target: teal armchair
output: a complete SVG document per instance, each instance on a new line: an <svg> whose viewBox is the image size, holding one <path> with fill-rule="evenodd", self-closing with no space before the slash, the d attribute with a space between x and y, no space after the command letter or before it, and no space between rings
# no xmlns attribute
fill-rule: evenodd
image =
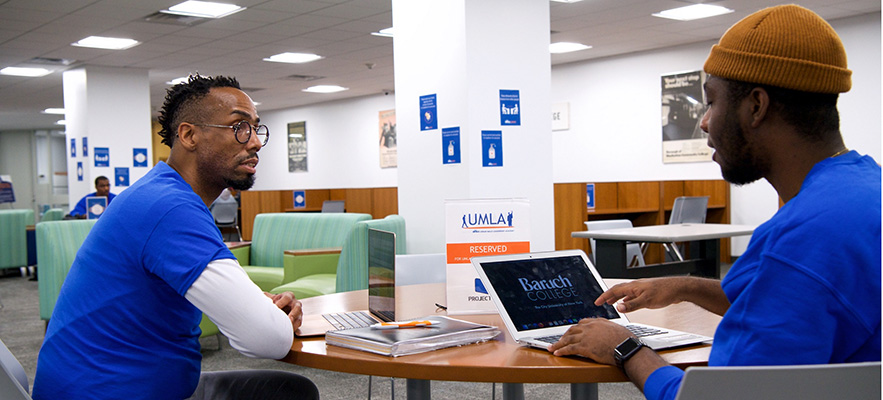
<svg viewBox="0 0 883 400"><path fill-rule="evenodd" d="M290 252L285 255L285 279L291 281L272 289L270 293L292 292L299 299L332 293L366 289L368 280L367 273L368 268L367 253L367 233L369 228L390 231L396 233L396 254L406 254L406 238L404 218L398 215L391 215L381 219L357 222L349 233L339 252L333 252L329 249L322 249L300 252L296 256Z"/></svg>
<svg viewBox="0 0 883 400"><path fill-rule="evenodd" d="M40 222L36 226L37 263L39 270L38 288L39 300L40 318L46 322L50 319L62 285L79 249L97 220L70 220L66 221L54 221Z"/></svg>
<svg viewBox="0 0 883 400"><path fill-rule="evenodd" d="M56 221L63 220L64 214L61 208L54 208L46 211L41 217L41 222Z"/></svg>
<svg viewBox="0 0 883 400"><path fill-rule="evenodd" d="M34 216L34 211L30 209L8 209L6 210L0 210L0 269L28 267L28 259L27 236L26 230L28 225L33 225L35 221Z"/></svg>
<svg viewBox="0 0 883 400"><path fill-rule="evenodd" d="M354 224L360 221L371 220L371 214L351 213L259 213L255 218L251 244L248 251L248 260L237 258L249 276L262 290L267 291L286 283L283 265L283 255L286 250L297 250L341 247ZM239 254L244 254L245 250L239 250Z"/></svg>

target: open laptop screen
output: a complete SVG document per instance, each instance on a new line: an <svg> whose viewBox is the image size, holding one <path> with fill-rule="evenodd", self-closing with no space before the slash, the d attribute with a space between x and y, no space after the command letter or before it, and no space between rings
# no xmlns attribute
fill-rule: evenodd
<svg viewBox="0 0 883 400"><path fill-rule="evenodd" d="M369 311L379 318L389 321L395 321L395 268L396 239L395 233L380 230L368 229L368 297Z"/></svg>
<svg viewBox="0 0 883 400"><path fill-rule="evenodd" d="M558 257L510 260L506 261L482 262L481 266L517 330L521 331L573 324L584 318L593 317L612 319L620 317L611 305L594 306L593 302L603 291L579 254Z"/></svg>

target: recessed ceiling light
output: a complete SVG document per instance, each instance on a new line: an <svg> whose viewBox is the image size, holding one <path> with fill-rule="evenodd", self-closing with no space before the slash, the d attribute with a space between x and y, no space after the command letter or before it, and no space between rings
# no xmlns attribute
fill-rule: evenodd
<svg viewBox="0 0 883 400"><path fill-rule="evenodd" d="M73 46L94 48L116 50L124 50L140 44L140 42L132 39L95 36L90 36L72 44Z"/></svg>
<svg viewBox="0 0 883 400"><path fill-rule="evenodd" d="M306 53L296 53L286 52L269 57L262 60L266 61L288 63L305 63L314 61L323 58L319 55Z"/></svg>
<svg viewBox="0 0 883 400"><path fill-rule="evenodd" d="M318 85L314 86L301 90L305 92L316 93L333 93L348 90L348 88L343 87L335 85Z"/></svg>
<svg viewBox="0 0 883 400"><path fill-rule="evenodd" d="M394 27L390 27L381 30L377 32L372 32L371 35L379 36L384 37L393 37L394 35Z"/></svg>
<svg viewBox="0 0 883 400"><path fill-rule="evenodd" d="M162 10L159 12L179 15L200 17L205 18L221 18L236 13L245 9L245 7L241 7L234 4L229 4L191 0L189 0L171 7L167 10Z"/></svg>
<svg viewBox="0 0 883 400"><path fill-rule="evenodd" d="M667 10L652 14L653 16L683 21L687 21L721 15L733 12L734 10L719 6L704 4L696 4L688 6L682 7Z"/></svg>
<svg viewBox="0 0 883 400"><path fill-rule="evenodd" d="M166 84L172 85L176 85L178 84L187 82L189 78L189 76L187 77L180 77L166 82Z"/></svg>
<svg viewBox="0 0 883 400"><path fill-rule="evenodd" d="M550 0L554 2L567 3L574 3L579 2L584 0Z"/></svg>
<svg viewBox="0 0 883 400"><path fill-rule="evenodd" d="M556 54L567 53L586 49L590 49L592 47L580 43L566 42L559 42L550 44L549 49L551 53Z"/></svg>
<svg viewBox="0 0 883 400"><path fill-rule="evenodd" d="M7 67L0 70L0 74L5 75L13 76L32 77L39 77L47 75L53 71L43 68L17 67Z"/></svg>
<svg viewBox="0 0 883 400"><path fill-rule="evenodd" d="M63 120L59 120L54 124L59 125L66 125L66 120L62 119Z"/></svg>
<svg viewBox="0 0 883 400"><path fill-rule="evenodd" d="M44 110L43 109L42 113L47 114L53 114L64 115L65 113L65 109L63 108L48 108Z"/></svg>

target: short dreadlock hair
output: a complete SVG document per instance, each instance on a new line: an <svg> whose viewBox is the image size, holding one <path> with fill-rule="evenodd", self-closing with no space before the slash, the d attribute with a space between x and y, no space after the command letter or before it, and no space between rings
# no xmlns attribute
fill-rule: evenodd
<svg viewBox="0 0 883 400"><path fill-rule="evenodd" d="M188 81L177 84L168 89L158 120L161 126L159 134L162 138L162 143L172 148L177 133L177 129L181 122L190 119L199 119L202 110L196 106L199 100L205 97L212 88L229 87L241 89L237 80L233 77L218 76L214 77L196 74L189 76Z"/></svg>

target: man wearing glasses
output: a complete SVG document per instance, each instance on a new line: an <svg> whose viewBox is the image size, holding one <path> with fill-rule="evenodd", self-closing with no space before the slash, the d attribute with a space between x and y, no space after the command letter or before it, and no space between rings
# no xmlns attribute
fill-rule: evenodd
<svg viewBox="0 0 883 400"><path fill-rule="evenodd" d="M203 312L216 323L233 347L249 357L280 359L289 353L295 331L302 321L301 303L290 293L272 295L262 292L248 277L224 243L207 206L227 187L242 190L252 187L259 151L268 142L269 130L260 121L251 98L241 91L235 78L196 76L169 89L159 120L163 142L171 148L168 164L162 162L120 195L93 228L81 248L64 283L41 348L33 391L34 399L88 398L93 399L129 399L192 398L198 399L279 398L318 399L318 389L305 377L282 371L236 371L200 373L199 325Z"/></svg>

